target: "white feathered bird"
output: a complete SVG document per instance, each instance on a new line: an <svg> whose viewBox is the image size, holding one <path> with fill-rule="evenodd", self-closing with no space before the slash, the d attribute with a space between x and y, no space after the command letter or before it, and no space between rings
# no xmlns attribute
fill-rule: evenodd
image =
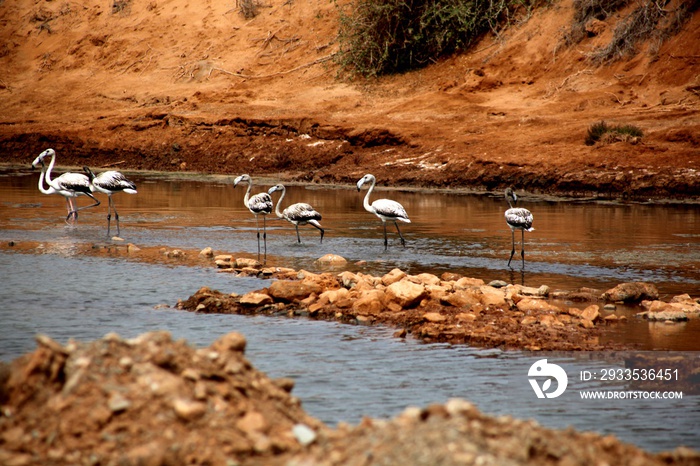
<svg viewBox="0 0 700 466"><path fill-rule="evenodd" d="M273 204L271 196L265 192L256 194L251 197L250 194L253 184L252 178L247 174L239 176L234 180L234 187L236 187L239 183L244 182L248 183L247 191L244 197L244 205L250 212L254 214L256 221L258 248L258 261L260 258L260 232L258 220L259 215L263 215L263 231L264 253L264 259L266 262L266 229L265 216L271 213L273 208Z"/></svg>
<svg viewBox="0 0 700 466"><path fill-rule="evenodd" d="M298 243L301 243L298 225L304 225L309 224L320 230L320 241L322 242L324 235L324 230L319 222L323 216L318 212L308 203L296 203L289 206L280 212L282 201L286 194L286 189L284 185L279 184L267 190L269 195L276 191L281 191L281 195L277 202L275 209L276 216L286 220L295 225Z"/></svg>
<svg viewBox="0 0 700 466"><path fill-rule="evenodd" d="M79 211L88 208L100 205L100 201L93 196L91 191L89 178L85 174L68 172L61 175L55 179L51 177L56 158L56 154L54 150L50 148L42 152L32 163L33 169L41 164L41 173L38 185L39 190L44 194L60 194L66 199L68 215L65 220L67 224L77 221ZM88 206L77 208L74 199L81 195L89 196L95 203ZM47 169L44 162L44 158L51 156L51 161ZM44 187L45 180L48 187Z"/></svg>
<svg viewBox="0 0 700 466"><path fill-rule="evenodd" d="M510 228L512 233L512 249L508 263L509 268L515 252L515 245L514 234L515 230L520 230L522 235L521 242L521 248L522 266L524 269L524 231L534 231L532 227L534 217L530 211L524 208L514 207L518 199L512 188L507 188L505 191L505 196L510 208L505 211L505 216L506 222Z"/></svg>
<svg viewBox="0 0 700 466"><path fill-rule="evenodd" d="M110 236L111 213L113 209L117 227L117 237L120 233L119 216L111 196L116 193L122 192L130 194L137 194L136 184L125 177L121 172L110 170L95 175L89 167L85 166L83 168L90 180L90 188L92 192L99 192L108 195L108 212L107 216L108 224L108 228L107 235Z"/></svg>
<svg viewBox="0 0 700 466"><path fill-rule="evenodd" d="M362 186L367 183L371 183L363 202L364 209L375 215L383 222L384 228L384 239L385 251L388 245L386 226L386 222L390 221L394 223L400 238L401 243L405 248L405 240L400 231L397 221L411 223L403 206L398 202L388 199L380 199L376 200L370 204L369 201L370 196L376 184L376 179L372 174L367 174L357 182L357 188L359 192Z"/></svg>

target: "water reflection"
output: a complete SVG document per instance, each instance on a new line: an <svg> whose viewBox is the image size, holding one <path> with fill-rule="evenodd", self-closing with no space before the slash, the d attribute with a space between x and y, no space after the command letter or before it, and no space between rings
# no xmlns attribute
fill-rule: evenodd
<svg viewBox="0 0 700 466"><path fill-rule="evenodd" d="M524 272L506 267L510 251L510 232L502 217L507 205L502 195L477 195L396 191L387 194L378 186L374 197L390 197L403 204L413 221L402 228L407 241L407 248L401 248L396 235L390 235L389 251L383 251L381 222L362 208L363 193L353 188L288 186L285 206L297 202L311 203L323 216L322 224L327 232L323 244L310 240L306 227L302 227L302 245L296 244L293 226L271 216L268 220L268 254L281 265L310 268L316 258L327 253L341 254L351 262L368 261L364 268L371 273L383 273L397 266L413 273L450 271L489 280L497 279L536 286L546 284L555 289L576 289L582 286L604 289L623 281L652 281L665 296L700 290L700 207L696 205L665 205L559 202L523 195L519 203L533 212L535 231L526 234L526 264ZM139 195L116 195L125 239L139 245L162 245L194 249L210 246L219 251L249 253L257 251L254 219L243 205L243 191L233 189L231 177L221 177L204 180L176 179L135 173L128 176L138 184ZM50 240L68 237L77 241L94 241L105 239L106 205L82 211L78 227L71 229L62 224L63 198L41 195L36 188L39 173L27 171L4 171L0 177L0 226L4 238ZM264 191L277 180L257 180L253 192Z"/></svg>

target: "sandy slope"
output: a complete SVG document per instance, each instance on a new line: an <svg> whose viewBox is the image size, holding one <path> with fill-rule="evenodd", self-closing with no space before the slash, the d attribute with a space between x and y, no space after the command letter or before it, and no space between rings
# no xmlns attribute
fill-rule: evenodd
<svg viewBox="0 0 700 466"><path fill-rule="evenodd" d="M254 19L243 18L235 3L187 0L54 2L22 0L0 3L0 162L29 163L38 152L50 146L58 150L60 164L235 173L274 174L303 181L352 182L370 170L384 183L441 187L495 189L510 185L533 191L624 195L693 197L700 193L700 15L697 11L679 34L664 43L656 54L647 43L636 57L601 68L586 60L591 51L609 41L615 26L628 9L595 26L598 34L568 49L562 45L563 34L571 28L572 1L564 0L539 11L496 38L487 36L471 53L450 58L422 70L369 82L339 80L332 56L338 49L336 3L324 0L266 1ZM585 146L584 139L590 124L600 121L635 124L646 132L642 140Z"/></svg>

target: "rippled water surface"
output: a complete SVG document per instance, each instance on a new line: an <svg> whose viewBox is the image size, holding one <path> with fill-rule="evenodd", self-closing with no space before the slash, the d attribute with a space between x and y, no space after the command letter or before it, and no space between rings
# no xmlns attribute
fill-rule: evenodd
<svg viewBox="0 0 700 466"><path fill-rule="evenodd" d="M424 405L458 396L472 401L484 412L536 419L544 425L610 433L654 451L685 444L700 449L700 398L687 392L681 400L580 400L581 390L630 388L580 380L578 373L624 364L617 355L590 353L533 354L425 344L392 338L392 329L360 327L298 319L194 314L156 307L189 297L201 286L240 293L264 287L266 282L217 273L214 268L137 262L125 256L109 257L88 255L85 250L113 243L106 236L106 197L100 207L82 212L76 228L64 225L65 204L61 197L41 195L37 190L38 172L5 172L0 178L0 268L3 284L0 290L0 359L9 360L34 348L33 335L43 332L64 343L69 337L88 341L113 331L129 338L149 330L166 330L201 347L230 331L242 331L249 340L248 355L256 366L274 377L291 376L298 382L295 391L311 414L331 424L341 421L357 422L362 415L393 416L409 405ZM453 271L480 278L571 290L584 286L604 289L622 281L645 280L654 282L665 297L685 292L697 295L700 288L700 238L698 206L555 202L525 197L522 204L534 212L536 230L526 235L526 270L506 268L510 247L510 233L503 221L504 201L501 197L413 192L380 191L378 196L395 198L405 206L413 223L401 226L408 246L401 249L391 228L389 251L383 251L381 223L361 208L362 194L353 189L290 187L285 203L307 201L323 214L326 239L320 245L316 229L301 227L303 244L297 245L293 227L282 221L268 220L268 264L315 270L314 259L331 252L367 264L349 266L373 273L383 273L397 266L411 273ZM134 174L140 194L115 196L125 241L138 245L198 250L204 247L255 257L255 219L241 204L245 188L232 188L230 179L182 180ZM700 350L696 322L656 328L632 316L630 324L609 337L636 342L649 349ZM557 400L538 400L527 379L528 367L543 356L559 363L569 375L569 389ZM25 242L34 245L28 250L20 248Z"/></svg>

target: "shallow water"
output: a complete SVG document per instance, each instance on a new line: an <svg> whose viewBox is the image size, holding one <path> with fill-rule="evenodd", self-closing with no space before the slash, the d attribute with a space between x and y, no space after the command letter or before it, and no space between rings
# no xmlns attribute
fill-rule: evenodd
<svg viewBox="0 0 700 466"><path fill-rule="evenodd" d="M485 412L534 419L549 427L569 427L612 434L655 452L682 444L700 449L700 396L685 392L681 400L581 400L580 392L590 389L628 389L627 385L578 380L579 371L625 366L621 355L594 353L535 354L426 344L392 338L392 328L360 327L301 319L195 314L153 307L186 298L205 285L226 292L240 293L264 287L269 282L217 273L214 268L140 263L121 257L97 257L85 253L85 245L106 245L106 197L101 207L81 212L78 227L66 227L64 202L59 196L43 196L36 191L37 173L7 173L0 178L0 270L4 279L0 292L0 359L9 360L35 348L33 335L43 332L64 343L70 338L88 341L113 331L129 338L149 330L166 330L201 347L230 331L241 331L249 340L248 356L256 366L273 377L292 377L298 382L294 391L309 413L332 425L340 421L358 422L361 416L392 417L409 405L424 405L458 396L470 400ZM405 250L394 240L384 253L378 220L361 209L362 194L350 189L309 189L289 187L288 202L308 201L323 213L327 239L319 246L317 230L302 226L302 245L297 244L293 228L281 221L268 222L268 263L314 270L314 259L330 252L369 263L356 268L378 274L397 266L412 273L454 271L489 280L496 278L566 289L588 286L602 288L631 279L653 280L666 295L698 291L697 206L620 205L559 203L531 200L524 204L534 212L536 231L526 235L527 260L524 274L506 268L511 236L502 219L504 200L485 196L389 192L379 194L401 201L414 222L401 226L408 243ZM216 250L255 256L255 221L242 204L244 188L232 188L227 179L202 181L155 178L137 174L131 177L139 184L139 195L116 195L124 240L142 246L200 249L209 245ZM617 339L636 341L648 348L700 350L694 322L657 328L633 318ZM569 389L558 399L537 399L527 379L528 367L543 357L560 364L569 376ZM31 254L7 245L11 242L38 242Z"/></svg>

